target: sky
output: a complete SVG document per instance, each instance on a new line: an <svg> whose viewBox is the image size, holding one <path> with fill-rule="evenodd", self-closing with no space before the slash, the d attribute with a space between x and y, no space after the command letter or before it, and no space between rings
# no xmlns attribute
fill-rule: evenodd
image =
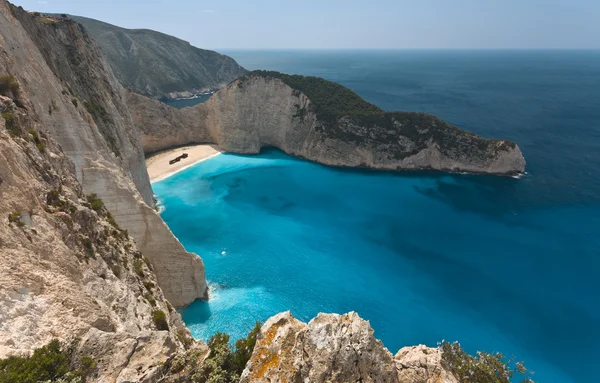
<svg viewBox="0 0 600 383"><path fill-rule="evenodd" d="M90 17L123 27L152 29L181 38L200 48L217 49L493 49L549 49L560 48L581 49L600 49L600 0L311 0L295 1L273 0L11 0L15 4L30 10L71 14Z"/></svg>

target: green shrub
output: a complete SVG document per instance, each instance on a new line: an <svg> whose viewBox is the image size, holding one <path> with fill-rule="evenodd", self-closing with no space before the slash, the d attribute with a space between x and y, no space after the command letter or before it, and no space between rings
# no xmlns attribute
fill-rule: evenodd
<svg viewBox="0 0 600 383"><path fill-rule="evenodd" d="M453 372L458 378L460 382L495 383L511 383L516 375L521 375L523 378L522 383L534 383L528 376L530 374L525 367L523 362L517 362L513 364L515 358L506 359L501 353L491 354L482 352L478 352L476 357L471 356L463 350L458 342L453 343L443 342L438 345L442 352L442 363L445 368Z"/></svg>
<svg viewBox="0 0 600 383"><path fill-rule="evenodd" d="M8 219L9 219L9 223L15 223L18 227L22 227L21 228L25 226L25 224L22 220L22 214L20 211L17 211L10 213Z"/></svg>
<svg viewBox="0 0 600 383"><path fill-rule="evenodd" d="M120 279L121 277L121 267L118 265L114 264L110 266L113 273L116 277Z"/></svg>
<svg viewBox="0 0 600 383"><path fill-rule="evenodd" d="M108 221L110 225L114 227L115 229L120 230L121 230L119 226L115 220L110 212L107 212L106 215Z"/></svg>
<svg viewBox="0 0 600 383"><path fill-rule="evenodd" d="M168 310L170 313L174 311L174 309L172 305L171 306L170 302L166 301L166 305Z"/></svg>
<svg viewBox="0 0 600 383"><path fill-rule="evenodd" d="M76 97L72 96L71 99L72 104L76 107L78 107L78 99Z"/></svg>
<svg viewBox="0 0 600 383"><path fill-rule="evenodd" d="M156 306L156 301L154 297L149 293L145 293L147 294L144 294L144 298L153 306Z"/></svg>
<svg viewBox="0 0 600 383"><path fill-rule="evenodd" d="M36 145L36 146L40 152L44 152L45 150L45 145L41 140L39 134L36 130L30 130L27 132L31 135L33 140Z"/></svg>
<svg viewBox="0 0 600 383"><path fill-rule="evenodd" d="M14 76L10 75L6 76L0 76L0 92L6 92L10 90L14 90L19 88L20 86L19 82L18 81Z"/></svg>
<svg viewBox="0 0 600 383"><path fill-rule="evenodd" d="M153 282L149 281L144 281L143 284L146 289L150 292L153 290L155 286Z"/></svg>
<svg viewBox="0 0 600 383"><path fill-rule="evenodd" d="M86 382L86 377L91 374L96 367L96 362L88 356L83 356L80 360L76 360L72 349L63 347L58 340L53 340L47 345L35 350L31 356L13 356L6 359L0 360L0 383L28 383L51 382Z"/></svg>
<svg viewBox="0 0 600 383"><path fill-rule="evenodd" d="M169 326L166 318L166 314L162 311L161 310L157 310L152 313L152 319L155 326L159 331L167 331L169 330Z"/></svg>
<svg viewBox="0 0 600 383"><path fill-rule="evenodd" d="M146 265L150 271L151 269L152 271L152 265L150 261L147 257L143 257L143 260Z"/></svg>
<svg viewBox="0 0 600 383"><path fill-rule="evenodd" d="M184 344L185 347L188 348L192 345L193 341L186 333L184 330L181 329L177 331L177 337L182 344Z"/></svg>
<svg viewBox="0 0 600 383"><path fill-rule="evenodd" d="M7 129L12 135L19 136L21 133L20 125L18 120L14 114L10 113L2 113L2 117L5 121L5 124Z"/></svg>
<svg viewBox="0 0 600 383"><path fill-rule="evenodd" d="M143 269L143 261L140 259L135 259L133 264L135 273L141 278L144 278L145 276Z"/></svg>
<svg viewBox="0 0 600 383"><path fill-rule="evenodd" d="M336 83L317 77L285 74L273 71L259 71L251 72L241 78L238 84L242 89L247 80L253 77L275 78L279 79L294 90L294 95L298 96L302 92L310 99L317 115L319 119L327 123L333 123L340 117L346 116L367 115L378 114L382 112L380 108L364 100L357 94L348 88ZM307 111L299 107L294 117L304 119Z"/></svg>
<svg viewBox="0 0 600 383"><path fill-rule="evenodd" d="M21 218L21 213L20 211L16 211L9 214L9 222L14 223L18 222Z"/></svg>
<svg viewBox="0 0 600 383"><path fill-rule="evenodd" d="M96 193L94 193L87 196L87 200L90 205L90 208L99 213L103 210L105 205L104 204L102 200L100 199Z"/></svg>
<svg viewBox="0 0 600 383"><path fill-rule="evenodd" d="M82 239L82 243L86 251L87 255L92 257L95 255L94 250L93 244L91 239L87 237L85 237Z"/></svg>

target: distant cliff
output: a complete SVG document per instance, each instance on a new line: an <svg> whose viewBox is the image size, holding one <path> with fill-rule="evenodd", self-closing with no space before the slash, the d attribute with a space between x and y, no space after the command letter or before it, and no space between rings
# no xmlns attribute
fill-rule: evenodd
<svg viewBox="0 0 600 383"><path fill-rule="evenodd" d="M316 77L290 76L275 72L250 72L215 94L205 103L190 108L176 109L134 93L128 93L128 102L132 116L142 135L142 145L146 154L174 146L192 143L211 143L219 145L222 150L235 153L258 153L263 147L276 147L289 154L331 166L392 170L411 170L428 169L444 171L512 175L524 172L525 160L518 146L510 141L485 139L473 133L464 131L428 114L405 112L385 112L361 99L357 94L342 86Z"/></svg>
<svg viewBox="0 0 600 383"><path fill-rule="evenodd" d="M145 29L133 30L122 28L89 18L73 16L73 19L82 24L99 44L104 52L116 76L123 86L153 98L171 98L187 96L195 93L222 88L230 82L248 72L231 58L213 51L199 49L180 39L154 31Z"/></svg>

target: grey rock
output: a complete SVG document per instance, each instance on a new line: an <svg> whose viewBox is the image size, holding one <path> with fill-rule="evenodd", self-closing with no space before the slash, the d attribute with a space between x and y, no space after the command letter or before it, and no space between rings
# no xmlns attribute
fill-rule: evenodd
<svg viewBox="0 0 600 383"><path fill-rule="evenodd" d="M368 321L362 319L354 312L342 315L334 314L320 314L307 324L298 321L288 311L270 318L262 327L253 354L241 377L240 383L279 382L384 382L409 383L458 383L453 375L442 367L440 350L421 346L402 349L395 357L376 339Z"/></svg>

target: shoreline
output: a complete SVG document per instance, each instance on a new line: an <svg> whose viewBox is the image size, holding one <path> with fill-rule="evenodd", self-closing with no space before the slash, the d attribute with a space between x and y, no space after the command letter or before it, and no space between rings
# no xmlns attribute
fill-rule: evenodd
<svg viewBox="0 0 600 383"><path fill-rule="evenodd" d="M215 145L202 144L200 145L189 145L159 152L152 155L145 160L146 165L151 184L164 180L199 163L215 157L222 153ZM168 162L184 153L188 153L188 157L172 165Z"/></svg>

